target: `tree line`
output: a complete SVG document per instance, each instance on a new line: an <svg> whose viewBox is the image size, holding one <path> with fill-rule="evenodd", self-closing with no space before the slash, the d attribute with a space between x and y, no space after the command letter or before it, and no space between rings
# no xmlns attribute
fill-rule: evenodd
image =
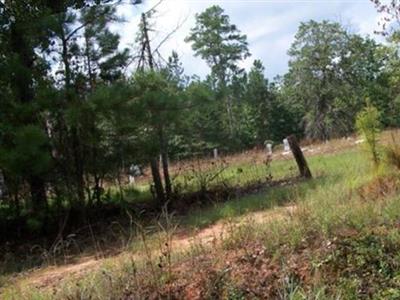
<svg viewBox="0 0 400 300"><path fill-rule="evenodd" d="M121 183L131 163L150 165L153 180L152 191L159 207L173 200L174 189L169 170L169 161L207 155L214 147L228 153L263 145L266 141L279 142L289 134L314 140L322 140L349 135L354 131L355 116L366 105L366 99L382 113L384 126L399 126L399 64L397 34L390 34L389 44L382 45L371 38L352 33L337 22L312 20L301 23L288 54L290 58L288 73L272 81L266 80L264 64L257 58L248 72L240 67L240 62L250 57L247 37L234 25L221 7L213 6L196 15L196 22L186 39L196 55L205 61L211 70L205 79L186 75L178 54L174 50L166 60L158 55L158 45L152 44L154 10L143 13L136 38L132 37L135 49L121 48L119 34L111 30L111 25L124 21L116 14L119 1L101 0L96 1L84 0L42 1L27 0L0 2L0 167L7 189L0 201L1 223L5 224L11 220L28 220L31 227L39 228L67 210L76 219L85 220L92 209L101 205L105 195L104 183L116 182ZM140 2L134 0L133 7Z"/></svg>

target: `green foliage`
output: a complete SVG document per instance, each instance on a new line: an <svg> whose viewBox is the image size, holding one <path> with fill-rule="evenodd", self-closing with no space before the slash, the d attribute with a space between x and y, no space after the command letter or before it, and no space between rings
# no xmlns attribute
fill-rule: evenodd
<svg viewBox="0 0 400 300"><path fill-rule="evenodd" d="M37 234L42 229L43 225L43 221L37 218L32 218L34 217L27 219L27 223L28 229L31 233L35 233Z"/></svg>
<svg viewBox="0 0 400 300"><path fill-rule="evenodd" d="M192 47L196 54L205 60L212 70L212 75L216 76L222 89L229 81L229 73L234 74L239 71L237 62L249 56L246 39L246 35L242 35L235 25L230 24L229 16L225 14L221 7L215 5L208 8L203 12L196 15L196 25L191 30L190 34L186 39L187 42L192 42Z"/></svg>
<svg viewBox="0 0 400 300"><path fill-rule="evenodd" d="M374 106L368 103L364 109L358 113L356 120L356 127L359 133L364 139L367 146L368 151L374 164L377 166L380 160L379 147L379 134L381 130L380 113Z"/></svg>
<svg viewBox="0 0 400 300"><path fill-rule="evenodd" d="M334 270L336 278L331 278L330 281L334 280L338 290L346 291L349 297L356 295L360 298L387 299L397 299L399 286L399 271L398 254L397 250L400 245L400 239L398 233L381 226L377 231L365 231L358 235L341 239L336 244L331 254L324 262L324 267L326 272Z"/></svg>
<svg viewBox="0 0 400 300"><path fill-rule="evenodd" d="M143 154L149 158L160 153L162 145L159 139L161 131L164 135L164 137L168 142L169 136L169 132L178 126L180 121L178 118L185 106L183 99L177 85L177 82L171 79L163 72L151 71L137 72L133 77L131 83L133 90L134 97L132 103L135 116L137 123L136 125L141 133L140 139L144 143L140 146L144 147Z"/></svg>
<svg viewBox="0 0 400 300"><path fill-rule="evenodd" d="M119 1L40 1L26 0L23 5L18 1L6 1L0 8L0 172L4 175L9 194L0 201L3 222L29 217L27 228L42 227L54 228L47 221L60 224L58 218L66 209L75 208L82 216L67 219L72 222L91 213L97 204L122 205L127 201L150 196L149 187L139 195L132 191L123 193L127 166L133 163L146 164L161 153L170 160L209 156L215 147L222 153L229 153L263 145L264 141L281 142L282 138L291 134L322 140L353 133L357 113L357 129L363 134L375 163L379 162L378 135L380 127L378 118L383 126L400 125L398 33L391 36L390 47L381 45L372 39L348 32L340 24L328 21L301 23L290 51L289 72L281 79L267 81L263 63L256 59L248 73L240 65L250 55L246 35L241 33L221 7L215 5L196 15L195 24L186 40L198 56L205 61L212 70L205 80L186 76L177 52L173 51L167 61L138 62L141 72L130 72L137 58L121 46L119 34L113 29L123 20L117 14ZM220 175L224 183L241 187L267 176L270 170L263 167L251 169L241 165L225 169ZM244 210L247 206L238 201L237 207L228 206L213 214L210 219ZM214 175L201 172L198 189L204 189ZM398 148L387 152L387 160L399 167ZM142 50L145 36L143 19L135 43ZM140 59L148 60L159 51L149 45L147 51L141 52ZM248 206L263 207L262 199L250 200ZM370 99L371 105L363 110L365 97ZM288 170L275 171L277 179ZM154 10L142 16L151 17ZM164 165L164 178L169 166ZM104 192L108 185L113 192ZM58 215L46 218L57 210ZM151 24L146 33L152 32Z"/></svg>
<svg viewBox="0 0 400 300"><path fill-rule="evenodd" d="M291 58L289 62L289 70L284 79L284 92L294 112L298 112L304 127L305 137L325 140L337 136L346 135L353 131L354 121L355 116L362 106L363 100L367 96L371 98L372 103L378 102L382 89L387 83L384 77L385 56L379 54L380 46L370 38L365 39L357 35L347 32L340 24L327 21L317 22L312 20L300 25L294 41L288 53Z"/></svg>
<svg viewBox="0 0 400 300"><path fill-rule="evenodd" d="M13 137L13 147L10 149L0 148L1 153L0 164L4 170L13 174L19 174L28 177L33 174L35 175L46 174L51 164L51 158L49 154L46 150L48 146L48 139L40 128L32 125L18 128Z"/></svg>
<svg viewBox="0 0 400 300"><path fill-rule="evenodd" d="M88 72L87 76L92 86L97 76L103 81L109 83L121 78L123 70L126 65L130 55L129 50L125 48L121 51L118 49L120 36L118 34L112 33L109 29L110 24L122 21L116 15L116 8L112 6L107 5L105 6L92 6L83 10L80 22L86 24L84 31L84 47L83 52L86 57L86 67Z"/></svg>
<svg viewBox="0 0 400 300"><path fill-rule="evenodd" d="M240 134L238 134L240 121L240 115L237 111L243 112L239 108L235 106L240 97L241 85L245 79L243 75L243 70L238 66L238 62L246 58L250 55L246 35L242 35L235 25L231 24L228 16L221 7L215 5L208 8L203 12L196 15L196 24L191 30L190 34L186 39L187 42L191 42L196 55L205 60L211 69L211 75L207 78L216 94L216 97L219 102L216 114L222 126L216 129L218 130L222 129L228 137L230 144L234 147L240 144Z"/></svg>
<svg viewBox="0 0 400 300"><path fill-rule="evenodd" d="M207 154L211 154L213 148L222 146L221 141L227 139L219 113L221 106L215 98L215 94L206 83L199 81L192 81L187 87L183 93L184 101L184 108L180 116L176 129L176 134L173 146L176 152L172 152L173 157L183 158L201 156ZM179 145L176 144L179 140Z"/></svg>

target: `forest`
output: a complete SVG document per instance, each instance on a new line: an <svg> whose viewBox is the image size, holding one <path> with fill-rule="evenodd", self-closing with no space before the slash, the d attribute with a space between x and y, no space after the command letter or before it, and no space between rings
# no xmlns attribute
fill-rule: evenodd
<svg viewBox="0 0 400 300"><path fill-rule="evenodd" d="M359 133L364 138L353 142L367 144L372 171L390 182L379 180L379 192L359 186L357 179L349 180L361 198L392 193L400 179L397 173L382 175L383 161L399 168L400 152L393 136L400 124L400 64L399 41L400 3L374 0L366 4L375 6L378 15L384 15L375 33L383 40L357 33L338 22L330 20L309 20L300 23L287 54L289 58L287 73L267 80L264 62L250 53L247 35L234 24L222 6L214 5L195 15L195 22L185 40L197 57L209 66L208 76L188 75L177 51L173 50L168 57L163 57L153 35L157 25L157 5L140 14L140 22L136 33L131 33L130 47L122 47L120 34L111 28L125 20L118 15L119 0L6 0L0 3L0 256L4 261L14 252L14 261L27 259L26 245L40 245L41 249L52 249L84 231L83 236L100 237L110 223L118 222L122 228L135 227L143 241L145 235L139 229L155 220L169 220L172 213L190 224L193 220L184 219L200 209L210 208L235 198L250 197L260 189L267 189L277 202L292 193L302 198L308 188L321 192L335 184L323 178L330 173L355 179L352 170L362 155L335 153L347 148ZM286 298L278 292L268 295L221 292L223 275L215 275L213 288L199 296L172 296L171 287L163 294L162 285L151 270L149 294L120 293L116 298L63 295L60 299L327 299L323 298ZM296 174L296 170L283 155L282 161L266 154L269 145L271 154L281 150L282 139L296 137L308 159L315 179L303 182ZM306 150L312 145L320 145L319 150L337 154L318 160ZM0 267L1 272L7 274L25 269L15 262L13 266ZM136 13L147 1L131 1L126 5ZM378 135L383 134L382 140L392 140L392 150L382 150ZM357 290L358 295L372 296L365 284ZM257 152L257 167L245 159ZM345 245L341 243L334 256L338 262ZM29 267L43 263L43 258L31 259ZM396 299L394 294L379 294L380 299ZM245 59L253 61L248 71L241 64ZM306 279L297 276L296 284L308 283ZM351 285L350 281L338 286L339 291ZM217 219L208 209L205 216ZM294 193L287 185L299 186ZM377 283L378 289L385 284L383 279ZM337 299L354 299L343 294ZM300 295L300 289L294 289L292 295ZM19 296L10 299L37 299ZM172 276L170 269L161 276ZM96 252L101 243L94 241ZM323 232L327 235L330 230L325 226ZM369 242L357 240L364 246ZM99 293L107 295L112 289ZM360 174L369 173L363 168ZM328 272L340 272L334 268Z"/></svg>

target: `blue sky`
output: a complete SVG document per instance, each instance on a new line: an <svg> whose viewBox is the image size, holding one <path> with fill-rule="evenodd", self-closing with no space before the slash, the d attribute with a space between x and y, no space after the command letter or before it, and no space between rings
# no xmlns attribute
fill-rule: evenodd
<svg viewBox="0 0 400 300"><path fill-rule="evenodd" d="M177 51L188 75L197 74L202 77L210 71L207 65L199 58L195 56L189 44L185 43L184 39L188 34L195 21L195 14L201 12L211 5L217 4L221 6L230 17L231 23L236 24L241 31L248 36L249 48L252 56L240 64L248 70L254 59L261 59L266 67L266 76L271 79L277 75L282 75L287 71L288 59L287 52L293 40L299 24L311 19L318 20L326 19L340 22L350 31L380 39L374 35L374 30L378 29L377 25L379 17L372 3L368 0L240 0L211 1L207 0L164 0L157 8L157 18L155 18L153 44L156 45L179 24L183 24L160 50L161 54L166 58L173 49ZM140 13L147 10L158 2L157 0L145 0L143 5L135 7L126 5L119 8L119 13L125 17L126 21L123 25L119 25L117 29L122 37L123 45L132 45L134 40Z"/></svg>

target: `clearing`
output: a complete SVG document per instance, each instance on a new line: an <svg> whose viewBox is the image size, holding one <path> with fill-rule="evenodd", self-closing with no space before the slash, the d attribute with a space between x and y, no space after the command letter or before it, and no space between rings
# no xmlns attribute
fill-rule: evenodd
<svg viewBox="0 0 400 300"><path fill-rule="evenodd" d="M165 215L156 220L153 226L145 227L136 226L135 233L117 253L106 257L97 252L85 253L75 258L73 263L45 266L6 278L2 294L4 299L107 299L107 294L119 299L155 299L160 298L183 299L214 299L215 294L217 299L282 298L286 295L313 295L317 294L342 295L356 291L364 295L376 294L376 289L358 290L364 283L361 278L351 279L341 263L337 265L337 258L348 247L360 247L357 245L346 246L347 239L354 238L363 248L365 236L370 237L372 231L379 227L377 250L391 232L390 226L400 213L400 207L397 203L397 187L386 178L394 178L392 173L379 174L378 185L363 152L359 150L357 139L343 139L325 144L308 146L305 152L315 179L308 181L286 179L246 195L242 195L225 202L217 202L210 206L193 208L185 215ZM294 166L288 155L276 153L270 170L280 169L281 175L277 178L293 178ZM228 158L231 169L253 164L255 159L247 153ZM376 202L365 198L365 188L372 195L383 200ZM323 271L332 272L328 282L317 273ZM382 278L377 275L371 281L373 288ZM391 273L387 288L391 289L394 285ZM355 263L353 271L357 271L365 265ZM336 284L337 276L344 278L344 283ZM333 284L333 290L326 290L326 284Z"/></svg>

